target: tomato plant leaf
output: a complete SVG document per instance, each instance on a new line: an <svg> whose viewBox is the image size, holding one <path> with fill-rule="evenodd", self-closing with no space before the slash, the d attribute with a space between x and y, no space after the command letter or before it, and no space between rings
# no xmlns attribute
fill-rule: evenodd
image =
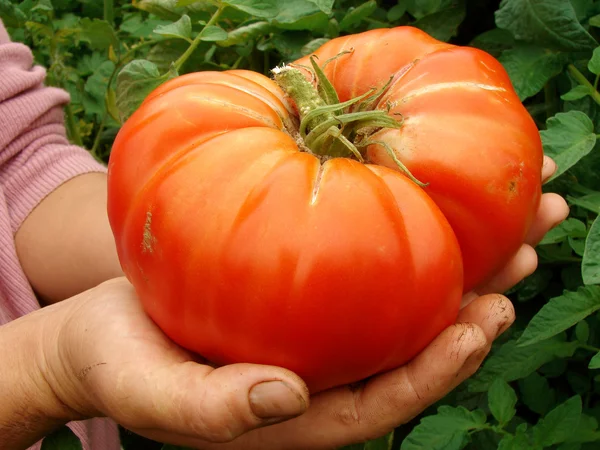
<svg viewBox="0 0 600 450"><path fill-rule="evenodd" d="M70 428L64 426L49 435L42 441L41 450L82 450L82 445L79 439Z"/></svg>
<svg viewBox="0 0 600 450"><path fill-rule="evenodd" d="M580 197L576 197L569 195L566 196L567 200L570 204L575 205L597 214L600 214L600 192L593 192L586 195Z"/></svg>
<svg viewBox="0 0 600 450"><path fill-rule="evenodd" d="M400 0L387 12L387 20L391 22L397 21L404 16L407 8L407 0Z"/></svg>
<svg viewBox="0 0 600 450"><path fill-rule="evenodd" d="M234 30L228 32L228 35L226 39L219 41L218 45L225 47L242 44L268 34L273 30L273 26L268 21L260 21L248 25L239 27Z"/></svg>
<svg viewBox="0 0 600 450"><path fill-rule="evenodd" d="M559 335L547 340L526 346L518 346L516 340L511 340L507 342L490 355L474 377L467 381L468 390L472 392L485 392L494 380L499 377L508 382L523 378L527 376L542 366L558 357L566 357L572 355L579 344L575 342L566 342Z"/></svg>
<svg viewBox="0 0 600 450"><path fill-rule="evenodd" d="M590 329L588 323L585 321L587 320L583 320L576 324L575 333L577 340L583 344L587 344L590 334Z"/></svg>
<svg viewBox="0 0 600 450"><path fill-rule="evenodd" d="M555 179L572 167L581 159L585 156L589 154L596 144L596 136L593 123L589 117L583 112L571 110L573 111L558 113L547 120L547 129L540 132L545 153L553 159L558 167L556 172L551 179Z"/></svg>
<svg viewBox="0 0 600 450"><path fill-rule="evenodd" d="M210 42L227 40L229 34L219 26L210 25L203 28L201 32L201 40Z"/></svg>
<svg viewBox="0 0 600 450"><path fill-rule="evenodd" d="M518 341L518 346L528 346L539 342L558 334L574 325L596 311L600 310L600 287L596 286L588 286L586 287L581 287L575 292L566 291L560 296L550 299L532 319Z"/></svg>
<svg viewBox="0 0 600 450"><path fill-rule="evenodd" d="M360 23L363 20L371 15L377 8L377 2L374 0L370 0L354 8L350 8L343 18L339 24L340 30L345 31Z"/></svg>
<svg viewBox="0 0 600 450"><path fill-rule="evenodd" d="M567 60L565 54L535 45L520 45L503 52L499 59L508 73L512 83L519 97L522 101L538 93L550 79L559 74Z"/></svg>
<svg viewBox="0 0 600 450"><path fill-rule="evenodd" d="M415 22L412 25L424 31L439 40L447 42L454 36L456 35L458 28L465 18L466 12L465 8L463 4L459 4L456 6L442 10L425 16L419 19Z"/></svg>
<svg viewBox="0 0 600 450"><path fill-rule="evenodd" d="M582 274L583 280L586 285L595 285L600 284L600 215L594 221L590 229L586 240L582 263Z"/></svg>
<svg viewBox="0 0 600 450"><path fill-rule="evenodd" d="M320 30L325 30L329 24L329 17L311 2L307 0L279 0L280 9L276 17L270 20L270 23L278 28L290 30L309 30L313 31Z"/></svg>
<svg viewBox="0 0 600 450"><path fill-rule="evenodd" d="M562 242L569 237L573 237L582 238L586 237L587 233L586 225L581 221L575 218L568 218L557 226L549 231L538 245L545 245L558 243Z"/></svg>
<svg viewBox="0 0 600 450"><path fill-rule="evenodd" d="M80 23L80 38L88 43L91 49L96 50L106 50L111 46L118 48L119 44L119 40L113 26L104 20L96 19L83 18Z"/></svg>
<svg viewBox="0 0 600 450"><path fill-rule="evenodd" d="M331 14L333 6L335 2L335 0L309 0L310 2L315 4L320 10L326 14Z"/></svg>
<svg viewBox="0 0 600 450"><path fill-rule="evenodd" d="M280 10L279 5L277 0L225 0L223 3L259 18L271 18L276 16Z"/></svg>
<svg viewBox="0 0 600 450"><path fill-rule="evenodd" d="M417 19L420 19L424 17L435 13L444 9L446 9L457 2L450 0L408 0L406 6L407 11L414 17Z"/></svg>
<svg viewBox="0 0 600 450"><path fill-rule="evenodd" d="M596 75L600 74L600 47L596 47L593 52L592 56L588 63L588 68L592 73Z"/></svg>
<svg viewBox="0 0 600 450"><path fill-rule="evenodd" d="M591 369L600 369L600 352L599 352L595 354L591 359L588 366Z"/></svg>
<svg viewBox="0 0 600 450"><path fill-rule="evenodd" d="M517 402L517 397L515 392L505 381L498 377L490 386L488 393L488 402L489 408L492 414L501 425L508 423L516 413L515 407Z"/></svg>
<svg viewBox="0 0 600 450"><path fill-rule="evenodd" d="M176 38L185 40L191 42L192 25L190 17L184 13L178 21L165 25L159 25L152 31L155 33L162 36L169 38Z"/></svg>
<svg viewBox="0 0 600 450"><path fill-rule="evenodd" d="M480 410L470 411L463 407L452 407L444 405L439 407L436 414L422 418L420 422L404 440L401 446L401 450L420 450L424 449L433 450L460 450L466 446L468 442L468 435L469 431L482 429L486 424L486 415Z"/></svg>
<svg viewBox="0 0 600 450"><path fill-rule="evenodd" d="M546 447L564 442L568 439L579 424L582 412L582 402L580 396L574 396L556 407L544 416L532 429L534 439L534 443Z"/></svg>
<svg viewBox="0 0 600 450"><path fill-rule="evenodd" d="M520 399L531 411L541 415L545 414L555 405L556 399L556 391L550 387L547 379L534 371L529 375L519 381Z"/></svg>
<svg viewBox="0 0 600 450"><path fill-rule="evenodd" d="M560 0L501 0L500 9L495 13L497 27L510 31L517 40L547 45L559 50L574 50L579 51L587 49L592 49L598 45L594 38L585 30L579 22L572 4L568 1Z"/></svg>
<svg viewBox="0 0 600 450"><path fill-rule="evenodd" d="M158 69L154 63L146 60L134 60L125 66L120 72L117 78L116 101L122 123L126 120L139 106L150 92L166 81L177 76L177 72L173 69L161 76Z"/></svg>
<svg viewBox="0 0 600 450"><path fill-rule="evenodd" d="M569 101L578 100L588 95L591 95L593 91L587 86L583 85L578 85L566 93L560 96L562 100Z"/></svg>
<svg viewBox="0 0 600 450"><path fill-rule="evenodd" d="M24 23L27 19L27 15L19 8L12 2L8 0L0 0L0 16L7 27L8 26L13 27L17 27Z"/></svg>
<svg viewBox="0 0 600 450"><path fill-rule="evenodd" d="M497 450L538 450L533 448L528 439L526 434L522 431L518 431L515 435L509 434L505 435L500 442Z"/></svg>

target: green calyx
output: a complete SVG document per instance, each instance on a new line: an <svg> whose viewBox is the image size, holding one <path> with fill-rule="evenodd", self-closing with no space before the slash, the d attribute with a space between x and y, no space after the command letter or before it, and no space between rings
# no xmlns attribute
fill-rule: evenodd
<svg viewBox="0 0 600 450"><path fill-rule="evenodd" d="M392 80L380 89L373 88L364 94L345 102L341 102L334 87L325 75L323 70L328 63L342 55L351 52L343 52L324 63L323 67L319 67L314 56L310 58L312 68L304 67L313 77L316 82L316 88L296 66L288 65L273 70L275 82L295 101L300 117L299 134L306 148L314 154L323 158L342 157L353 157L363 163L367 147L371 145L379 145L383 147L401 171L420 187L426 185L416 179L397 157L393 149L385 142L370 139L373 134L385 128L401 128L403 121L401 115L393 116L389 114L391 107L389 103L385 109L375 109L375 105L387 90Z"/></svg>

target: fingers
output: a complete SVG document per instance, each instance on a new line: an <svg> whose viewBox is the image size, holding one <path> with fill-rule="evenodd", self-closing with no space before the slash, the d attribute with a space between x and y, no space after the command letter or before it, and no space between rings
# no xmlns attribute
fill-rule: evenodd
<svg viewBox="0 0 600 450"><path fill-rule="evenodd" d="M305 414L289 421L272 426L255 430L228 444L202 447L209 449L232 449L243 448L248 450L273 448L316 449L329 449L382 436L396 427L410 420L442 397L475 372L488 352L491 345L488 335L493 336L512 319L510 306L491 297L474 302L463 317L481 321L482 326L474 323L459 323L450 327L440 334L426 349L408 364L398 369L374 377L358 387L343 387L320 393L312 399L310 408Z"/></svg>
<svg viewBox="0 0 600 450"><path fill-rule="evenodd" d="M483 295L493 293L503 293L517 284L523 279L533 273L537 267L538 260L536 251L529 245L523 244L519 250L507 264L491 281L481 288L477 289L477 295Z"/></svg>
<svg viewBox="0 0 600 450"><path fill-rule="evenodd" d="M539 208L531 228L526 238L526 243L533 246L538 244L549 230L567 218L569 212L569 208L565 200L557 194L551 193L542 195Z"/></svg>
<svg viewBox="0 0 600 450"><path fill-rule="evenodd" d="M542 174L542 182L546 182L556 171L557 170L557 166L555 162L548 156L545 155L543 159Z"/></svg>
<svg viewBox="0 0 600 450"><path fill-rule="evenodd" d="M178 444L183 436L186 443L198 440L215 443L228 442L252 429L290 419L303 413L308 408L309 398L306 386L295 374L280 368L246 364L237 364L214 369L191 362L155 369L145 377L126 380L123 389L131 397L127 398L128 409L137 414L134 421L128 423L127 419L120 421L122 425L152 438Z"/></svg>
<svg viewBox="0 0 600 450"><path fill-rule="evenodd" d="M493 341L511 326L515 319L515 311L513 305L507 297L499 294L490 294L478 297L466 307L460 311L457 322L462 323L476 323L481 328L485 335L490 346Z"/></svg>

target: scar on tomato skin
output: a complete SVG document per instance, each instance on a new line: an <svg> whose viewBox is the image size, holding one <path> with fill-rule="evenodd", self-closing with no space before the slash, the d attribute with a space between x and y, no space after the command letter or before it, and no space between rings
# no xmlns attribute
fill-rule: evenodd
<svg viewBox="0 0 600 450"><path fill-rule="evenodd" d="M152 234L151 230L152 218L152 214L149 210L146 214L146 220L144 226L143 236L142 243L142 252L144 253L148 252L149 253L153 253L154 249L154 245L156 244L156 238Z"/></svg>

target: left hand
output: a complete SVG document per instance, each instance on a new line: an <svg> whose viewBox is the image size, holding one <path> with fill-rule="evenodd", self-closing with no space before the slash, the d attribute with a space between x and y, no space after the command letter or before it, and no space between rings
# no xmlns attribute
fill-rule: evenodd
<svg viewBox="0 0 600 450"><path fill-rule="evenodd" d="M63 352L59 371L53 371L54 389L65 404L83 416L108 415L124 426L140 434L163 442L205 449L279 450L284 449L331 449L381 436L413 418L441 398L474 373L488 353L494 340L510 326L515 318L513 306L505 296L490 292L503 292L535 270L538 261L533 247L551 227L564 220L569 211L562 197L545 193L526 243L504 269L484 289L466 295L456 324L446 329L424 350L405 366L373 377L357 386L338 387L312 396L307 410L296 417L274 424L251 414L248 405L248 388L267 375L272 378L287 380L288 385L303 387L302 381L283 369L265 366L237 365L212 368L171 342L152 322L142 310L130 285L123 280L116 280L70 302L65 307L73 310L59 336L76 345L65 354L66 345L54 345L49 338L50 348ZM554 162L546 158L543 176L546 180L555 170ZM89 297L95 292L102 297L102 301ZM278 409L288 405L277 403Z"/></svg>

